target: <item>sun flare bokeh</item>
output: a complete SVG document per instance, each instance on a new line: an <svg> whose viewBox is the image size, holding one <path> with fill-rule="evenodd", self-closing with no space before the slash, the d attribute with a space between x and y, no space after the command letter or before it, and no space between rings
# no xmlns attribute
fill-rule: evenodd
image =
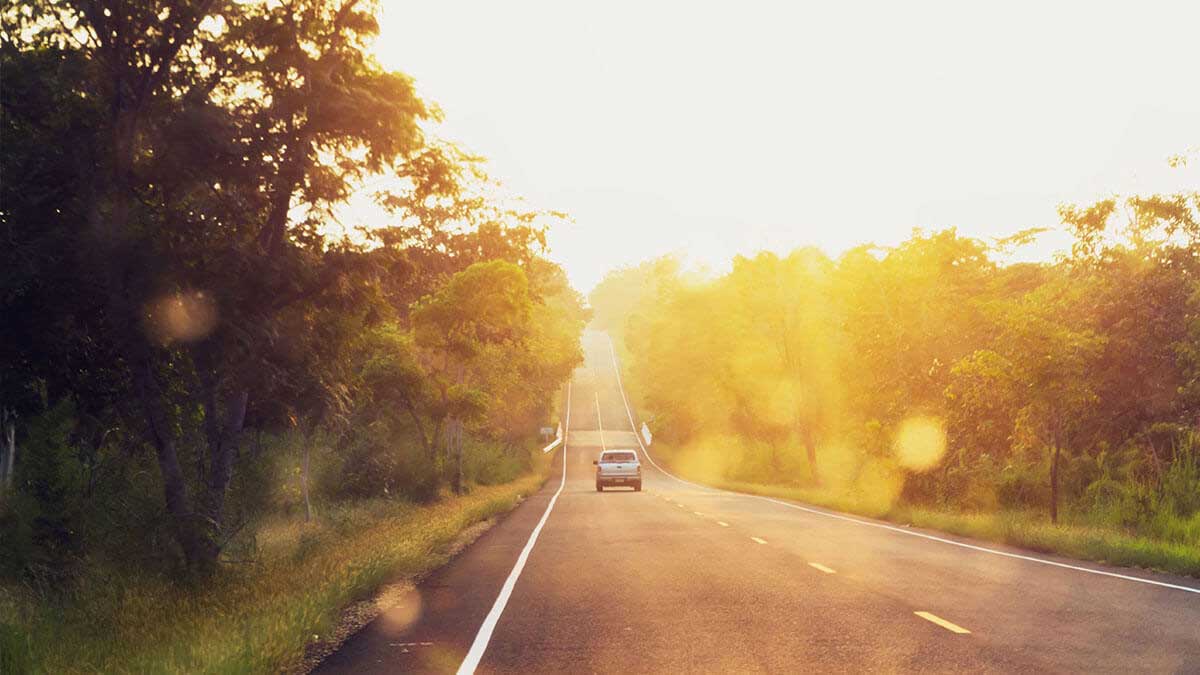
<svg viewBox="0 0 1200 675"><path fill-rule="evenodd" d="M1200 658L1200 112L1197 0L1017 0L1001 3L780 0L633 2L317 0L17 0L0 11L0 673L157 672L1192 672Z"/></svg>
<svg viewBox="0 0 1200 675"><path fill-rule="evenodd" d="M896 456L901 466L916 472L927 471L937 466L942 459L946 449L946 437L944 425L941 421L930 417L916 416L903 421L897 430L894 445Z"/></svg>

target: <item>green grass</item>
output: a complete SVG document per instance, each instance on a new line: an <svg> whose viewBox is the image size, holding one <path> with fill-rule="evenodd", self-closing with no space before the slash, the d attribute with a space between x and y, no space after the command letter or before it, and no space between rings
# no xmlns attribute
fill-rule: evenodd
<svg viewBox="0 0 1200 675"><path fill-rule="evenodd" d="M670 450L656 447L654 453L656 458L664 458L674 473L690 480L732 491L797 501L842 512L871 517L1027 549L1032 551L1121 566L1134 567L1200 578L1200 546L1137 535L1119 528L1072 522L1050 523L1046 513L1029 511L963 512L912 506L867 494L842 493L830 490L799 486L730 481L710 472L691 470L675 461Z"/></svg>
<svg viewBox="0 0 1200 675"><path fill-rule="evenodd" d="M545 479L547 462L541 460L535 471L504 485L476 486L470 494L418 506L378 500L334 509L310 524L291 518L270 523L259 532L259 555L254 563L226 565L216 577L199 589L182 587L165 579L137 577L125 571L91 572L70 596L51 601L26 589L0 587L0 671L156 673L195 672L276 672L297 666L308 642L331 631L341 609L353 601L369 597L385 583L426 573L447 561L449 547L466 528L513 508L522 496L535 492Z"/></svg>

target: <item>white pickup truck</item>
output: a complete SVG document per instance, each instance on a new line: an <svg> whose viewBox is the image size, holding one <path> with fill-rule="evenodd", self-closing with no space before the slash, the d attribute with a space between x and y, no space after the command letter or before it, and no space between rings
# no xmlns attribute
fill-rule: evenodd
<svg viewBox="0 0 1200 675"><path fill-rule="evenodd" d="M602 452L598 460L592 461L596 468L595 480L596 490L602 492L604 487L617 485L633 487L635 491L641 491L642 485L642 469L637 453L633 450L609 450Z"/></svg>

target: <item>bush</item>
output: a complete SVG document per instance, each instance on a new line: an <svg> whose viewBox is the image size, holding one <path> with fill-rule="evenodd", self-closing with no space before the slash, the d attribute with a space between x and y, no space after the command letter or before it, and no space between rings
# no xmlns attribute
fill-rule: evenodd
<svg viewBox="0 0 1200 675"><path fill-rule="evenodd" d="M1185 436L1175 453L1175 459L1166 469L1157 483L1136 481L1131 479L1121 481L1105 476L1095 481L1087 488L1082 503L1085 519L1091 523L1124 529L1168 542L1200 546L1200 464L1197 460L1195 435Z"/></svg>
<svg viewBox="0 0 1200 675"><path fill-rule="evenodd" d="M1050 500L1049 473L1049 461L1032 462L1016 458L1001 470L996 480L996 497L1000 506L1011 509L1048 508Z"/></svg>
<svg viewBox="0 0 1200 675"><path fill-rule="evenodd" d="M1200 439L1196 433L1191 432L1179 440L1174 453L1174 460L1162 476L1160 489L1163 505L1176 515L1185 518L1200 512Z"/></svg>
<svg viewBox="0 0 1200 675"><path fill-rule="evenodd" d="M468 439L464 444L464 478L481 485L496 485L511 482L531 468L530 455L527 450L493 441Z"/></svg>
<svg viewBox="0 0 1200 675"><path fill-rule="evenodd" d="M32 662L29 643L30 637L28 632L15 625L0 622L0 673L23 673L32 671Z"/></svg>
<svg viewBox="0 0 1200 675"><path fill-rule="evenodd" d="M361 498L387 496L406 498L418 502L427 502L437 497L439 486L437 466L425 453L419 442L408 435L396 432L389 424L381 423L361 432L323 460L316 480L322 494L335 499ZM314 462L319 452L313 451Z"/></svg>
<svg viewBox="0 0 1200 675"><path fill-rule="evenodd" d="M0 539L6 543L0 549L0 569L10 574L36 570L38 574L61 576L78 557L81 541L81 529L83 470L76 451L71 443L71 436L76 426L75 406L65 399L43 413L31 419L16 469L14 494L7 499L5 514L0 519Z"/></svg>

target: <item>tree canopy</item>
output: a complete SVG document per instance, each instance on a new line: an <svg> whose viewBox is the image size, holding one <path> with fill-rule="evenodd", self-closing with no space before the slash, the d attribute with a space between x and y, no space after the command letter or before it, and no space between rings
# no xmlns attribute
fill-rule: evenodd
<svg viewBox="0 0 1200 675"><path fill-rule="evenodd" d="M678 260L666 258L610 273L590 296L592 304L625 353L631 382L656 435L717 479L810 485L861 493L879 489L880 475L894 490L884 509L900 499L970 508L1045 508L1056 520L1063 497L1076 510L1088 511L1111 490L1094 487L1120 473L1129 504L1146 501L1172 466L1189 467L1186 448L1200 421L1196 395L1197 299L1200 288L1199 192L1106 200L1088 207L1062 207L1063 224L1076 236L1071 254L1049 263L1005 263L1010 248L1040 234L1035 229L995 243L964 237L954 230L919 232L894 247L864 245L833 259L813 249L735 258L728 273L704 279L683 275ZM911 438L929 445L914 455Z"/></svg>
<svg viewBox="0 0 1200 675"><path fill-rule="evenodd" d="M445 460L444 420L455 419L460 451L463 434L514 446L527 441L550 411L558 388L581 357L576 340L586 317L581 298L543 255L550 214L507 208L490 193L478 159L429 134L439 110L419 96L409 76L384 69L371 54L379 3L365 0L145 2L74 1L21 3L3 8L3 137L0 226L4 233L0 401L28 421L69 400L73 411L57 439L70 455L82 447L117 473L130 470L151 452L167 529L181 560L193 570L211 570L244 514L228 513L237 467L247 461L247 437L302 428L326 438L331 452L348 456L365 443L371 463L396 451L362 440L380 425L424 448L424 479L412 462L361 489L403 490L405 484L462 486L462 473ZM338 221L340 206L382 176L375 199L392 214L389 224L352 238ZM530 379L519 406L503 400L498 381L517 375ZM18 461L19 476L37 469Z"/></svg>

